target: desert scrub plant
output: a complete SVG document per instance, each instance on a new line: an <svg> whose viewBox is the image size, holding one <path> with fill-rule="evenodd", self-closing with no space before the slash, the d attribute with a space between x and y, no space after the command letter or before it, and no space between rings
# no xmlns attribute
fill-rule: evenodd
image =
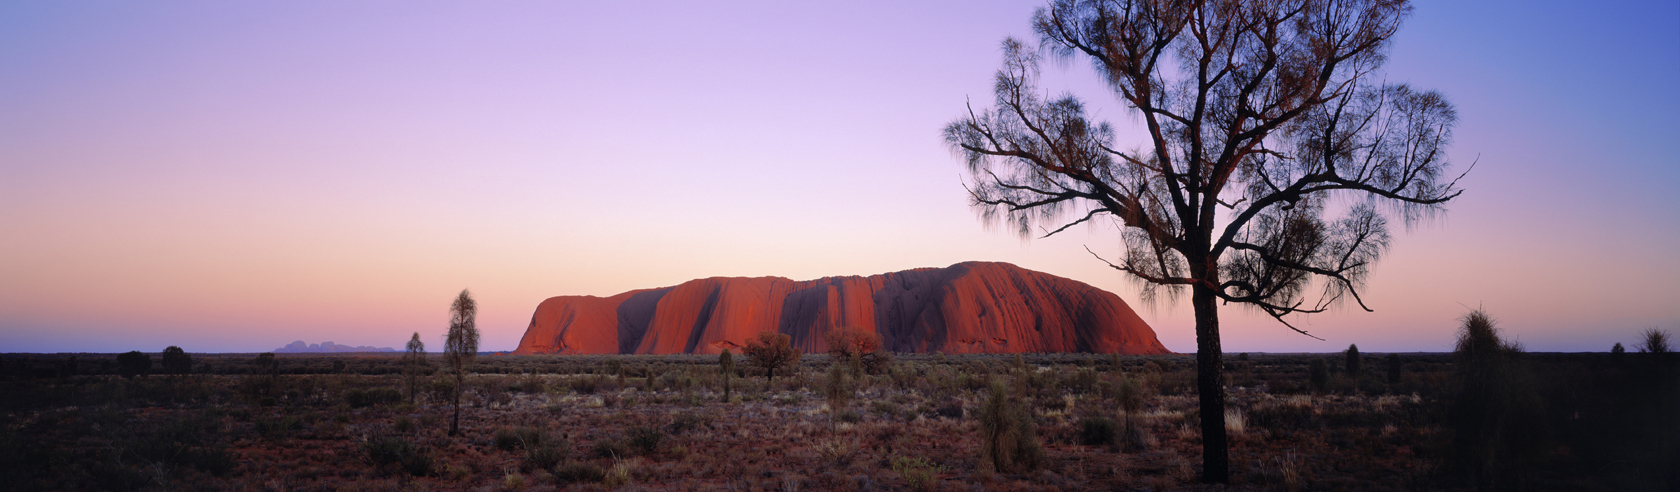
<svg viewBox="0 0 1680 492"><path fill-rule="evenodd" d="M1323 357L1316 357L1309 363L1309 386L1314 393L1324 393L1329 385L1329 380L1328 365L1326 361Z"/></svg>
<svg viewBox="0 0 1680 492"><path fill-rule="evenodd" d="M946 471L946 467L925 458L898 456L891 461L891 468L901 476L911 490L920 491L932 491L938 483L939 476Z"/></svg>
<svg viewBox="0 0 1680 492"><path fill-rule="evenodd" d="M719 354L719 366L722 378L723 394L722 401L726 403L730 402L731 390L731 380L734 375L735 370L733 357L731 352L727 347Z"/></svg>
<svg viewBox="0 0 1680 492"><path fill-rule="evenodd" d="M576 483L597 483L602 481L606 475L606 471L596 464L587 462L571 461L555 468L552 473L556 480L563 484Z"/></svg>
<svg viewBox="0 0 1680 492"><path fill-rule="evenodd" d="M144 376L149 372L152 365L151 359L149 355L138 351L130 351L130 352L119 354L116 359L118 365L119 375L124 378L132 378L136 376Z"/></svg>
<svg viewBox="0 0 1680 492"><path fill-rule="evenodd" d="M375 434L362 443L361 447L366 460L382 473L386 473L399 469L413 476L424 476L431 473L433 466L433 459L428 449L419 447L409 440L396 436L384 434Z"/></svg>
<svg viewBox="0 0 1680 492"><path fill-rule="evenodd" d="M1539 411L1540 401L1532 376L1522 361L1523 351L1519 345L1501 339L1494 321L1486 312L1478 309L1463 317L1454 352L1453 397L1447 412L1448 427L1454 432L1448 466L1478 485L1509 487L1514 480L1522 480L1526 469L1543 443L1544 426Z"/></svg>
<svg viewBox="0 0 1680 492"><path fill-rule="evenodd" d="M1009 394L1009 387L1001 381L992 381L986 402L981 406L977 416L981 432L981 458L998 472L1007 473L1024 472L1036 469L1043 461L1043 454L1030 413L1020 399Z"/></svg>
<svg viewBox="0 0 1680 492"><path fill-rule="evenodd" d="M656 428L652 427L637 425L639 426L632 426L626 430L626 439L629 445L639 451L645 454L650 454L656 451L665 438L665 434Z"/></svg>
<svg viewBox="0 0 1680 492"><path fill-rule="evenodd" d="M1080 429L1079 436L1080 443L1087 446L1110 446L1116 443L1116 439L1119 433L1119 425L1111 419L1101 416L1081 418L1079 425Z"/></svg>

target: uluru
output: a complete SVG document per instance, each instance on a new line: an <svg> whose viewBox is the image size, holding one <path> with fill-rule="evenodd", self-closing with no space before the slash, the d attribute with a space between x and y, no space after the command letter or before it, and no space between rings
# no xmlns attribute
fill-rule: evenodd
<svg viewBox="0 0 1680 492"><path fill-rule="evenodd" d="M852 326L879 333L883 348L894 352L1002 353L1085 352L1089 353L1170 354L1147 324L1118 296L1081 282L998 262L963 262L943 268L924 268L867 276L846 276L797 281L779 277L712 277L661 288L634 290L609 297L561 296L545 299L537 308L515 354L713 354L742 345L759 332L772 331L790 335L795 346L809 353L827 351L826 333Z"/></svg>

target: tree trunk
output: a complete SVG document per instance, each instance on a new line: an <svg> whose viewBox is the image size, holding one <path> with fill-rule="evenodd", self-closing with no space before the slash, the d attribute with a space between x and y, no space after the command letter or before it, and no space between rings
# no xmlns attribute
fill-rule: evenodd
<svg viewBox="0 0 1680 492"><path fill-rule="evenodd" d="M1194 285L1192 300L1196 321L1197 349L1197 385L1199 394L1204 466L1202 481L1206 483L1228 483L1229 472L1227 430L1225 425L1224 412L1225 391L1223 385L1222 350L1218 326L1217 295L1212 288L1202 285Z"/></svg>
<svg viewBox="0 0 1680 492"><path fill-rule="evenodd" d="M455 436L459 434L459 414L460 392L458 388L454 395L453 402L454 411L449 436Z"/></svg>

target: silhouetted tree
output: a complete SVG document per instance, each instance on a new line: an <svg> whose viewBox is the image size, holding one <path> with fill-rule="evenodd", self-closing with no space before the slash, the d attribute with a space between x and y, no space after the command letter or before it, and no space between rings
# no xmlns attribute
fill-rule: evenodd
<svg viewBox="0 0 1680 492"><path fill-rule="evenodd" d="M131 351L117 356L119 375L124 378L132 378L138 375L143 376L149 372L152 365L151 359L149 355L138 351Z"/></svg>
<svg viewBox="0 0 1680 492"><path fill-rule="evenodd" d="M1115 217L1124 248L1118 263L1103 260L1141 285L1144 301L1175 300L1188 289L1196 320L1198 380L1205 482L1227 482L1228 467L1218 303L1235 303L1264 312L1296 331L1285 315L1321 312L1349 298L1368 310L1358 293L1373 263L1389 245L1387 215L1397 215L1408 223L1435 213L1461 191L1442 179L1448 165L1444 153L1456 116L1452 105L1438 93L1387 83L1379 73L1390 40L1412 8L1406 0L1164 1L1055 0L1033 16L1039 47L1012 39L1004 41L1004 63L995 80L995 109L970 113L946 127L943 137L967 163L972 201L987 221L1003 219L1022 235L1050 236L1104 215ZM1111 125L1087 120L1082 101L1072 95L1046 101L1037 85L1041 52L1090 61L1147 134L1140 148L1122 148Z"/></svg>
<svg viewBox="0 0 1680 492"><path fill-rule="evenodd" d="M1539 409L1541 403L1531 374L1522 361L1523 350L1518 344L1501 339L1494 321L1486 312L1478 309L1464 316L1453 355L1455 360L1452 396L1448 410L1448 425L1454 433L1449 466L1479 485L1510 486L1510 481L1523 479L1523 466L1532 461L1534 454L1542 447L1544 426Z"/></svg>
<svg viewBox="0 0 1680 492"><path fill-rule="evenodd" d="M476 304L467 290L463 290L453 301L450 309L451 319L445 342L445 355L455 380L455 384L452 391L454 413L449 434L453 436L459 434L460 399L465 387L465 376L476 355L479 342L479 334L475 326Z"/></svg>
<svg viewBox="0 0 1680 492"><path fill-rule="evenodd" d="M169 346L162 352L161 361L163 372L167 374L190 374L192 362L191 356L178 346Z"/></svg>
<svg viewBox="0 0 1680 492"><path fill-rule="evenodd" d="M418 333L414 332L407 344L404 359L404 374L411 404L415 403L416 395L419 390L419 378L422 368L425 364L425 346Z"/></svg>
<svg viewBox="0 0 1680 492"><path fill-rule="evenodd" d="M1345 353L1345 369L1356 382L1361 370L1361 365L1360 354L1356 344L1351 344Z"/></svg>
<svg viewBox="0 0 1680 492"><path fill-rule="evenodd" d="M767 383L773 382L774 371L780 368L792 366L798 362L802 354L799 350L791 346L791 336L774 332L765 331L748 340L743 352L754 364L766 370Z"/></svg>
<svg viewBox="0 0 1680 492"><path fill-rule="evenodd" d="M1655 328L1651 328L1641 332L1641 342L1637 347L1640 353L1657 354L1667 354L1672 352L1668 333Z"/></svg>

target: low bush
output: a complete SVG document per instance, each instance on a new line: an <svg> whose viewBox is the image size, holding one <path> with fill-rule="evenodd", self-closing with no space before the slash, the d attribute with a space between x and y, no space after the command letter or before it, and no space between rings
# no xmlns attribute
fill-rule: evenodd
<svg viewBox="0 0 1680 492"><path fill-rule="evenodd" d="M1029 413L1022 402L1009 394L1009 388L1002 381L993 381L987 399L978 412L981 434L981 458L999 472L1008 473L1030 471L1038 468L1044 458L1044 453L1036 435L1036 430Z"/></svg>
<svg viewBox="0 0 1680 492"><path fill-rule="evenodd" d="M368 462L382 472L389 472L396 468L414 476L424 476L430 474L434 465L433 459L429 450L418 447L411 441L397 436L380 434L371 437L361 445Z"/></svg>
<svg viewBox="0 0 1680 492"><path fill-rule="evenodd" d="M1119 431L1119 426L1114 420L1104 417L1088 417L1081 420L1079 424L1080 429L1079 438L1081 444L1089 446L1105 446L1115 444Z"/></svg>
<svg viewBox="0 0 1680 492"><path fill-rule="evenodd" d="M655 452L663 441L665 437L664 433L657 429L652 427L642 426L633 426L626 430L626 437L629 445L645 454Z"/></svg>
<svg viewBox="0 0 1680 492"><path fill-rule="evenodd" d="M555 468L552 473L556 479L563 483L599 483L605 478L606 472L598 465L587 462L578 462L574 461Z"/></svg>

